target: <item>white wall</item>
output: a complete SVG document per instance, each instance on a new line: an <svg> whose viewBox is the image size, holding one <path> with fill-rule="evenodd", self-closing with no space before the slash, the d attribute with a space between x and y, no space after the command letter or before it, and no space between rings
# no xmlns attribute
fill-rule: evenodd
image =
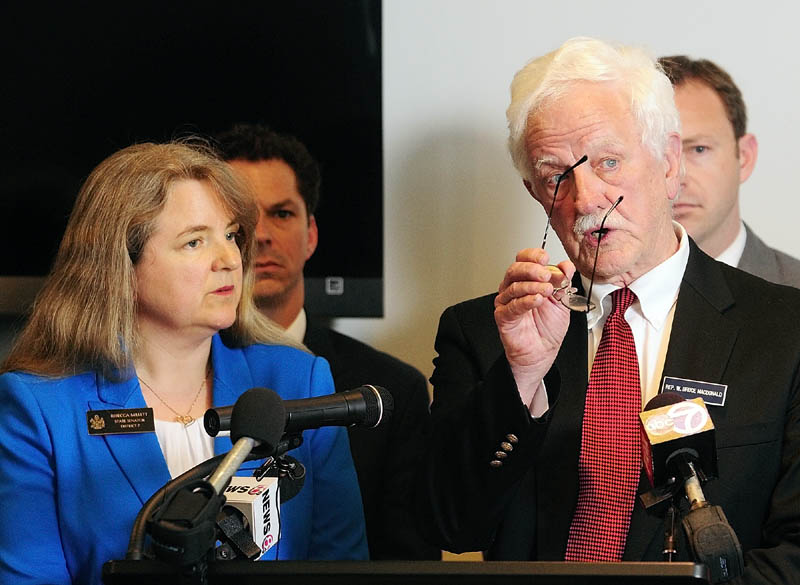
<svg viewBox="0 0 800 585"><path fill-rule="evenodd" d="M800 199L793 175L800 162L796 138L800 133L800 116L796 103L800 81L797 35L798 6L787 2L738 3L727 1L679 0L671 3L613 0L573 0L567 3L532 0L383 0L385 199L385 319L338 319L336 327L412 363L428 377L432 371L433 343L439 316L448 305L495 290L504 271L518 249L539 244L545 218L542 209L526 194L505 150L505 111L511 77L528 59L553 50L569 37L583 35L647 46L654 55L681 54L712 59L729 71L743 92L750 111L749 129L760 138L760 158L755 172L742 189L742 216L768 244L800 257L800 239L795 219L800 217Z"/></svg>

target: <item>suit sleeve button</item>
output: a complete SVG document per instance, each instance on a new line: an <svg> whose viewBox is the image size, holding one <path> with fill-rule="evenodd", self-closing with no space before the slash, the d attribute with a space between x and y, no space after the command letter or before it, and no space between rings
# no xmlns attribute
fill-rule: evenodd
<svg viewBox="0 0 800 585"><path fill-rule="evenodd" d="M491 461L490 461L489 465L494 468L498 468L502 467L503 463L500 461L496 459Z"/></svg>
<svg viewBox="0 0 800 585"><path fill-rule="evenodd" d="M510 452L513 450L513 445L508 442L503 442L499 445L503 451Z"/></svg>
<svg viewBox="0 0 800 585"><path fill-rule="evenodd" d="M506 435L506 439L512 444L516 445L519 441L517 436L513 434L510 433Z"/></svg>

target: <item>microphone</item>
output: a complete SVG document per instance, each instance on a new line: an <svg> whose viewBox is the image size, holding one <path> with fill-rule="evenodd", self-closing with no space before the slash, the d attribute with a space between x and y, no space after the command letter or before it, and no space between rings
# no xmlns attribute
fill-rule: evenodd
<svg viewBox="0 0 800 585"><path fill-rule="evenodd" d="M147 521L147 526L154 552L159 559L186 567L195 567L202 574L207 563L207 552L213 550L216 537L217 517L225 502L223 491L243 461L247 459L253 449L260 446L269 453L274 450L283 433L285 418L283 402L275 392L265 389L249 390L240 396L232 410L231 436L234 446L207 480L197 480L184 484L166 496L165 500Z"/></svg>
<svg viewBox="0 0 800 585"><path fill-rule="evenodd" d="M717 465L716 446L713 423L701 398L686 400L675 392L663 392L650 400L640 416L651 449L653 469L653 483L657 486L664 486L679 479L683 481L686 487L690 501L706 502L699 484L717 476Z"/></svg>
<svg viewBox="0 0 800 585"><path fill-rule="evenodd" d="M710 571L713 584L725 582L743 574L744 564L741 546L721 507L709 505L700 485L710 478L717 477L717 457L713 423L701 398L686 400L677 393L665 392L652 399L640 415L652 452L653 475L657 488L639 496L647 509L667 501L672 502L682 486L690 505L690 510L682 522L691 550L697 561L705 564ZM664 553L675 554L671 527L668 526ZM670 508L669 516L674 515L674 503ZM675 520L668 516L668 524Z"/></svg>
<svg viewBox="0 0 800 585"><path fill-rule="evenodd" d="M285 412L285 425L284 432L290 433L327 426L358 426L373 427L390 418L393 410L393 399L391 393L381 386L365 385L353 390L317 397L282 401ZM204 427L209 436L215 436L221 432L231 429L231 417L234 407L227 406L208 409L204 416Z"/></svg>
<svg viewBox="0 0 800 585"><path fill-rule="evenodd" d="M253 388L242 394L231 409L228 424L234 446L208 480L216 493L221 494L223 489L253 449L258 447L268 455L275 450L284 431L285 412L282 399L272 390L261 388Z"/></svg>

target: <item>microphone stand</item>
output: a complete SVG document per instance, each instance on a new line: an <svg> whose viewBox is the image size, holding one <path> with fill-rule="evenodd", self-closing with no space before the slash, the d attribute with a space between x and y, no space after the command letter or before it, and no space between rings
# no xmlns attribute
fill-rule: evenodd
<svg viewBox="0 0 800 585"><path fill-rule="evenodd" d="M206 585L208 564L211 557L216 539L216 520L225 501L225 495L216 493L213 486L206 480L196 480L171 493L163 504L147 522L147 526L154 552L159 559L181 567L183 583L196 583Z"/></svg>
<svg viewBox="0 0 800 585"><path fill-rule="evenodd" d="M207 480L199 479L188 481L170 493L147 522L147 527L156 557L171 564L181 566L184 582L206 584L208 580L208 562L212 559L217 533L217 521L225 501L224 490L238 469L252 454L261 441L243 435L236 442ZM234 532L242 532L235 527ZM260 459L262 454L254 456ZM233 520L228 516L226 521Z"/></svg>
<svg viewBox="0 0 800 585"><path fill-rule="evenodd" d="M218 531L223 544L230 543L247 558L255 558L260 552L250 536L245 533L241 515L234 512L221 514L226 499L223 491L244 461L268 457L274 463L276 455L299 445L303 437L282 437L286 419L286 414L282 399L274 391L263 388L252 388L236 399L231 416L231 436L234 440L233 448L225 455L212 458L186 472L157 491L140 510L133 528L126 558L133 560L141 559L145 532L150 533L152 548L157 558L182 568L183 576L193 582L206 584L208 563L212 558ZM288 469L303 469L301 464L288 465Z"/></svg>
<svg viewBox="0 0 800 585"><path fill-rule="evenodd" d="M169 563L183 567L183 578L194 583L206 583L207 564L212 555L217 537L217 520L225 500L223 491L232 476L244 461L263 458L265 454L252 450L256 443L253 439L242 437L231 451L203 462L167 483L150 497L138 514L133 527L126 556L127 560L140 560L144 558L144 542L146 533L150 533L153 547L157 557ZM228 536L241 528L241 518L223 515L220 519L226 528L220 527L222 541L228 541Z"/></svg>
<svg viewBox="0 0 800 585"><path fill-rule="evenodd" d="M303 444L302 432L285 433L276 447L273 456L267 458L262 466L254 472L254 477L259 481L266 477L277 477L281 504L285 503L298 494L304 485L306 471L304 466L296 459L287 455L288 451L296 448Z"/></svg>
<svg viewBox="0 0 800 585"><path fill-rule="evenodd" d="M140 560L144 558L144 545L146 533L150 533L153 547L157 557L169 563L183 567L183 577L187 583L207 583L207 565L212 555L217 537L218 518L225 499L222 491L230 478L214 472L224 465L226 474L231 470L230 452L212 458L199 464L166 484L151 496L137 515L130 536L126 560ZM228 534L236 531L241 524L241 519L223 515L220 519L226 528L220 535L223 541L228 541ZM263 453L254 452L242 453L243 446L233 455L239 463L232 470L231 476L243 461L264 458ZM210 475L209 481L204 480Z"/></svg>
<svg viewBox="0 0 800 585"><path fill-rule="evenodd" d="M663 553L665 562L673 562L677 555L676 533L677 523L677 516L678 512L674 502L671 502L666 512L665 521L665 532Z"/></svg>
<svg viewBox="0 0 800 585"><path fill-rule="evenodd" d="M168 482L153 494L145 503L139 512L134 522L126 555L126 560L142 560L144 556L144 544L147 520L151 517L156 509L164 503L170 494L194 481L207 477L218 466L226 455L222 454L201 463Z"/></svg>
<svg viewBox="0 0 800 585"><path fill-rule="evenodd" d="M690 511L682 518L682 523L689 547L696 561L705 564L709 569L713 583L723 583L743 574L744 564L741 546L733 529L728 522L721 507L709 504L705 498L700 484L707 480L701 469L695 467L697 461L694 457L675 457L673 462L675 475L671 477L666 485L655 488L638 496L648 512L655 513L665 510L665 532L663 553L666 562L672 561L677 553L676 541L677 507L676 503L683 487L690 505Z"/></svg>
<svg viewBox="0 0 800 585"><path fill-rule="evenodd" d="M208 563L212 558L218 531L224 544L230 543L239 552L248 558L256 558L260 552L250 536L245 533L241 515L234 513L220 514L227 499L223 492L233 476L244 461L269 457L269 463L262 470L280 461L279 478L281 473L293 479L304 479L305 471L301 463L282 460L280 455L302 443L302 436L298 433L283 435L287 418L283 400L273 391L261 388L253 388L242 394L237 400L231 415L231 436L235 441L232 449L225 455L212 458L169 482L148 500L138 514L133 527L126 559L141 560L145 531L150 534L152 547L156 557L182 568L183 582L206 584ZM227 557L221 551L220 558Z"/></svg>

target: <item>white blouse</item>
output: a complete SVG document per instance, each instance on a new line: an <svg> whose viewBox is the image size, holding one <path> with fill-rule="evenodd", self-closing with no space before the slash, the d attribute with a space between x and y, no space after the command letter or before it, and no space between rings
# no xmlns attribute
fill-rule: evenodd
<svg viewBox="0 0 800 585"><path fill-rule="evenodd" d="M213 443L213 438L206 433L201 419L196 420L187 426L180 422L166 421L155 419L155 432L166 461L170 474L173 479L198 464L214 456Z"/></svg>

